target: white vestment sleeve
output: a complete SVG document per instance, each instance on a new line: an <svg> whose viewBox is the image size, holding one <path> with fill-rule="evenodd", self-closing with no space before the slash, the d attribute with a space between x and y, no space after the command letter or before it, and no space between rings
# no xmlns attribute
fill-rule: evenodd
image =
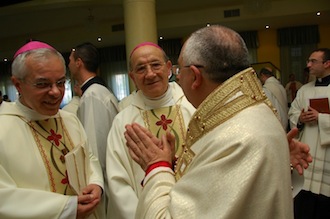
<svg viewBox="0 0 330 219"><path fill-rule="evenodd" d="M68 202L70 198L70 196L63 195L56 193L48 191L44 191L35 189L23 188L19 188L17 184L12 180L10 176L1 164L0 169L0 219L17 219L21 218L28 219L55 219L59 218Z"/></svg>
<svg viewBox="0 0 330 219"><path fill-rule="evenodd" d="M77 214L77 209L78 197L76 196L71 196L64 208L63 212L62 213L59 218L60 219L75 219Z"/></svg>

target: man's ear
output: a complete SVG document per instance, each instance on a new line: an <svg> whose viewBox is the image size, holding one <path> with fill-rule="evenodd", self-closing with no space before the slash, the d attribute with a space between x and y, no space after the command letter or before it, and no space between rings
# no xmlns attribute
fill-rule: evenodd
<svg viewBox="0 0 330 219"><path fill-rule="evenodd" d="M166 63L166 64L168 71L168 76L172 75L171 74L172 68L172 63L169 59Z"/></svg>
<svg viewBox="0 0 330 219"><path fill-rule="evenodd" d="M76 67L78 68L82 66L83 64L83 62L81 58L77 58L75 61Z"/></svg>
<svg viewBox="0 0 330 219"><path fill-rule="evenodd" d="M324 62L325 66L325 68L330 68L330 60L328 60Z"/></svg>
<svg viewBox="0 0 330 219"><path fill-rule="evenodd" d="M203 77L201 72L200 69L193 65L191 66L190 67L194 75L194 77L192 85L192 89L198 89L201 85L203 81Z"/></svg>
<svg viewBox="0 0 330 219"><path fill-rule="evenodd" d="M21 93L21 82L22 84L21 80L20 80L14 76L11 76L11 80L13 84L16 88L19 93Z"/></svg>
<svg viewBox="0 0 330 219"><path fill-rule="evenodd" d="M136 83L135 82L134 73L131 71L130 70L128 74L131 79L134 83L135 85Z"/></svg>

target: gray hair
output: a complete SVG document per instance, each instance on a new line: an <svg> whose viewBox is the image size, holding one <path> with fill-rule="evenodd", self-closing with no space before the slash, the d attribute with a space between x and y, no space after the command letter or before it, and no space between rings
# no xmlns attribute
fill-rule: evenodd
<svg viewBox="0 0 330 219"><path fill-rule="evenodd" d="M207 77L214 82L221 83L234 75L250 66L249 61L249 56L247 48L244 41L238 33L226 27L218 25L212 25L214 26L205 27L198 30L191 35L186 42L182 52L182 58L185 65L199 65L203 66Z"/></svg>
<svg viewBox="0 0 330 219"><path fill-rule="evenodd" d="M43 62L49 58L51 56L57 56L62 62L65 70L65 61L62 55L57 51L53 49L46 48L42 48L40 49L39 49L28 51L18 55L14 60L12 64L12 76L14 76L19 79L23 79L30 73L28 69L27 70L26 61L27 57L29 57L34 60L39 62Z"/></svg>

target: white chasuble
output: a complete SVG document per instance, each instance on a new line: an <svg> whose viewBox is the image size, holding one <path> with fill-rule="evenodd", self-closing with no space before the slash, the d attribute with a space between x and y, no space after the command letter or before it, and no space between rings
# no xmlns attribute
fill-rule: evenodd
<svg viewBox="0 0 330 219"><path fill-rule="evenodd" d="M129 154L126 144L126 140L124 136L126 124L137 123L148 129L159 138L168 131L173 134L178 142L176 146L179 152L182 145L182 140L185 139L186 128L191 117L196 110L188 101L184 95L180 86L174 82L169 83L168 89L164 95L155 99L149 99L144 96L141 90L137 92L131 100L131 104L122 110L115 118L112 127L108 136L107 157L107 176L109 183L110 198L108 204L108 219L129 219L134 218L137 205L142 189L141 182L144 178L145 174L141 167L137 163L133 161Z"/></svg>

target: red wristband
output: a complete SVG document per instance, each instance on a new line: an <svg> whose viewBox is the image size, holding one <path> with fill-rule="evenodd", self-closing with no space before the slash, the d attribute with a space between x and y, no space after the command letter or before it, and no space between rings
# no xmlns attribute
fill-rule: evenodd
<svg viewBox="0 0 330 219"><path fill-rule="evenodd" d="M169 162L165 161L161 161L157 162L153 164L150 165L147 169L145 173L145 175L146 175L152 171L154 169L158 167L167 167L172 168L172 166Z"/></svg>

